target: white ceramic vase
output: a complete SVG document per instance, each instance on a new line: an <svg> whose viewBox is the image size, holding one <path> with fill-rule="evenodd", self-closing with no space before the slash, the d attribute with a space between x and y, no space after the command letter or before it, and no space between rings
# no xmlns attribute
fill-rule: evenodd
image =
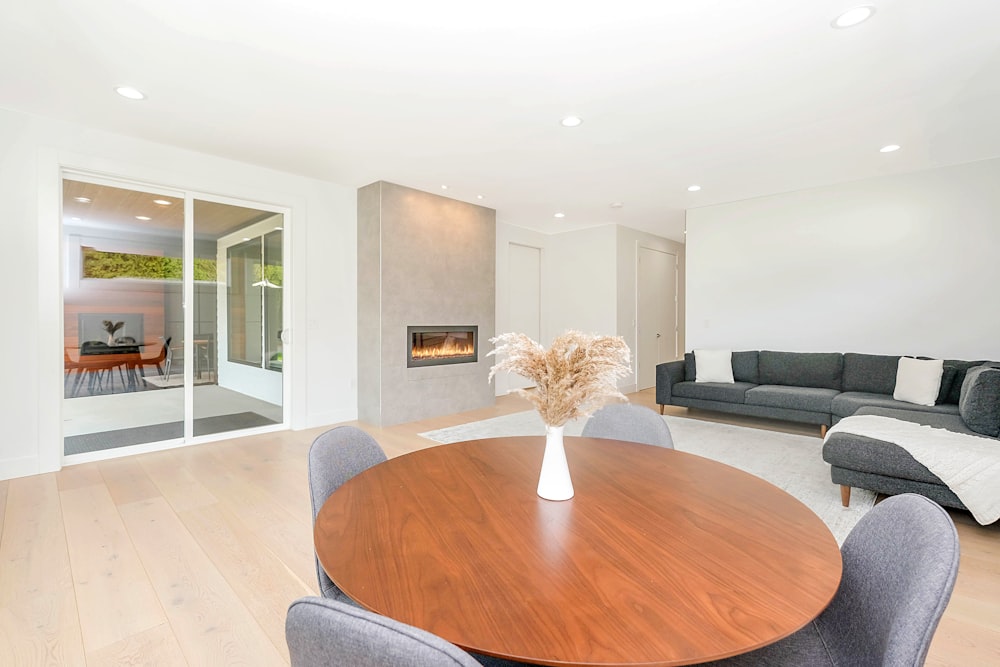
<svg viewBox="0 0 1000 667"><path fill-rule="evenodd" d="M555 501L567 500L573 497L574 491L569 471L563 443L564 426L546 426L546 442L537 490L537 495L544 499Z"/></svg>

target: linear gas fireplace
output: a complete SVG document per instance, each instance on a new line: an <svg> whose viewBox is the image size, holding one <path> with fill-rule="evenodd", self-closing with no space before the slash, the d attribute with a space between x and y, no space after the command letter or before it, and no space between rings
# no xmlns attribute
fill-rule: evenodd
<svg viewBox="0 0 1000 667"><path fill-rule="evenodd" d="M407 367L415 367L478 362L478 326L407 326Z"/></svg>

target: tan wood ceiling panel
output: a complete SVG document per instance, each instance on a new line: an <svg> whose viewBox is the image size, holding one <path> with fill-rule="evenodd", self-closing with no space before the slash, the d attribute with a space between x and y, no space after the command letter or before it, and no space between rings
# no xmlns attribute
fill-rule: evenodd
<svg viewBox="0 0 1000 667"><path fill-rule="evenodd" d="M64 179L63 184L63 215L65 224L82 226L95 225L110 227L126 227L130 230L160 234L171 232L180 235L183 229L184 203L182 198ZM199 200L194 201L195 230L197 238L218 238L274 214L256 209ZM140 220L135 216L146 216L150 220ZM169 203L159 205L155 200ZM89 200L81 202L78 198Z"/></svg>

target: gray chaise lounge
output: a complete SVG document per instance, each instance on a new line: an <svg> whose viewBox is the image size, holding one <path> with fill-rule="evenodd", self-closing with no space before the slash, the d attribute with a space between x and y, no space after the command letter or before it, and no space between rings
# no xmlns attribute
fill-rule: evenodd
<svg viewBox="0 0 1000 667"><path fill-rule="evenodd" d="M969 428L958 407L967 370L980 365L1000 367L997 362L946 360L937 400L934 406L919 405L893 399L899 356L856 354L764 351L732 352L733 383L695 382L696 368L694 353L685 354L685 360L661 364L657 367L656 400L662 411L666 404L819 425L824 436L828 427L853 414L878 415L919 423L960 433L997 437L996 433L983 433ZM865 436L846 433L832 433L823 447L823 457L831 466L831 481L841 486L844 505L849 504L851 486L889 494L917 492L951 508L967 509L952 491L901 447ZM1000 418L1000 397L987 409Z"/></svg>

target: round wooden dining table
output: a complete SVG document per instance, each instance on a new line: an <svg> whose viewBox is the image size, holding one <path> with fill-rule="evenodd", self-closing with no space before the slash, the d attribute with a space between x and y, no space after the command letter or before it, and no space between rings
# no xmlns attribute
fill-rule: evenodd
<svg viewBox="0 0 1000 667"><path fill-rule="evenodd" d="M772 643L804 627L828 605L839 585L842 567L839 547L826 525L799 500L762 479L719 462L675 450L613 440L567 437L565 443L576 496L559 503L535 495L545 438L529 436L475 440L431 447L394 458L354 477L330 496L318 514L313 536L320 563L337 586L365 608L429 631L472 652L546 665L686 665L736 655Z"/></svg>

